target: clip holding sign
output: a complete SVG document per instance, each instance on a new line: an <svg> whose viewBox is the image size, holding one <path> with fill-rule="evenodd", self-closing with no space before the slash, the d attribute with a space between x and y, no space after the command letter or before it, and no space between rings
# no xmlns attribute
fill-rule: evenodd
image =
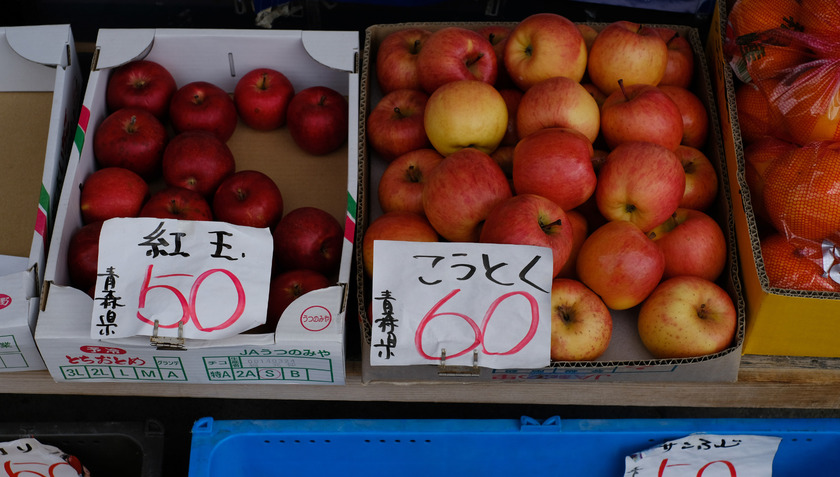
<svg viewBox="0 0 840 477"><path fill-rule="evenodd" d="M454 366L446 364L446 350L444 347L441 351L441 356L438 373L439 376L451 376L460 377L467 376L476 377L480 375L480 370L478 364L478 350L473 350L472 366Z"/></svg>
<svg viewBox="0 0 840 477"><path fill-rule="evenodd" d="M178 337L172 337L158 336L159 324L159 319L154 321L153 333L150 337L150 345L155 347L159 350L165 350L169 351L174 350L181 351L185 351L185 339L183 336L183 322L179 322L178 327Z"/></svg>

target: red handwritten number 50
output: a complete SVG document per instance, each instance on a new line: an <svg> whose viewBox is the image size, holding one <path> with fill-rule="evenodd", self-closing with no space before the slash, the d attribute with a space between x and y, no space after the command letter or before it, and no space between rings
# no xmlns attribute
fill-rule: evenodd
<svg viewBox="0 0 840 477"><path fill-rule="evenodd" d="M142 315L141 310L145 307L147 294L150 290L159 288L171 291L179 301L183 310L181 319L171 324L158 324L163 328L176 328L180 322L185 325L192 320L198 330L207 332L227 328L241 316L245 307L245 291L239 279L232 272L222 269L212 269L204 272L198 276L191 287L188 301L181 291L172 286L160 284L150 285L152 278L161 279L178 276L193 276L184 274L172 274L152 276L153 265L149 265L139 295L137 318L145 323L153 325L154 321ZM201 324L196 311L196 304L198 291L204 280L216 273L222 273L230 279L236 291L237 297L237 306L232 315L225 321L215 326L205 327Z"/></svg>
<svg viewBox="0 0 840 477"><path fill-rule="evenodd" d="M454 316L463 319L473 330L475 339L471 345L459 352L452 354L447 354L447 357L452 358L460 356L472 351L480 345L484 353L490 355L507 355L514 354L522 350L531 340L537 331L539 320L539 310L537 301L531 294L521 291L517 291L504 294L492 302L484 316L480 328L474 320L465 314L454 312L439 312L441 306L462 290L456 289L449 293L432 307L424 316L419 324L415 333L415 346L419 354L423 357L430 360L440 359L440 356L431 356L423 351L423 336L425 328L432 319L441 316ZM491 319L499 305L504 301L515 296L523 296L530 304L531 320L529 330L523 338L509 350L498 352L487 351L484 341L484 336Z"/></svg>

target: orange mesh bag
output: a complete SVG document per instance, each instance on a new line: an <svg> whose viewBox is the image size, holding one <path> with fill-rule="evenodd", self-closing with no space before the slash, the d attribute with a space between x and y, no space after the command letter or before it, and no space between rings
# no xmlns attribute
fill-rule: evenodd
<svg viewBox="0 0 840 477"><path fill-rule="evenodd" d="M833 263L833 256L829 251L830 261L824 261L824 251L821 243L795 238L787 238L783 234L775 233L768 236L761 240L761 251L765 270L770 286L776 288L813 291L840 291L840 284L832 278L823 265Z"/></svg>

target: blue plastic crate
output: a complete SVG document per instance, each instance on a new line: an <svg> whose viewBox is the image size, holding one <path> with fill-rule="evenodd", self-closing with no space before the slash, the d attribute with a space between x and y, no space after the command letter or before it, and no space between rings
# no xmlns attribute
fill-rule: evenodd
<svg viewBox="0 0 840 477"><path fill-rule="evenodd" d="M773 465L773 476L837 476L840 468L840 419L656 419L564 420L554 417L541 422L525 416L520 420L470 420L448 419L410 420L215 420L205 417L193 425L189 477L226 476L344 476L348 475L393 476L471 475L500 476L520 475L597 477L623 475L625 456L692 433L745 434L782 437Z"/></svg>

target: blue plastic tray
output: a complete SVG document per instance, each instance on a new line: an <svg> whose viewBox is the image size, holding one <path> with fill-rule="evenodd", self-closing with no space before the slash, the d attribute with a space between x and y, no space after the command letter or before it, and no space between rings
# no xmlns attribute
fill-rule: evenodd
<svg viewBox="0 0 840 477"><path fill-rule="evenodd" d="M623 475L625 456L692 433L751 434L782 437L773 465L773 476L840 476L840 419L651 419L563 420L553 417L542 422L523 416L521 420L465 420L443 419L417 420L226 420L201 419L193 425L189 477L226 476L334 476L361 475L386 477L461 475L503 476L520 475L597 477Z"/></svg>

